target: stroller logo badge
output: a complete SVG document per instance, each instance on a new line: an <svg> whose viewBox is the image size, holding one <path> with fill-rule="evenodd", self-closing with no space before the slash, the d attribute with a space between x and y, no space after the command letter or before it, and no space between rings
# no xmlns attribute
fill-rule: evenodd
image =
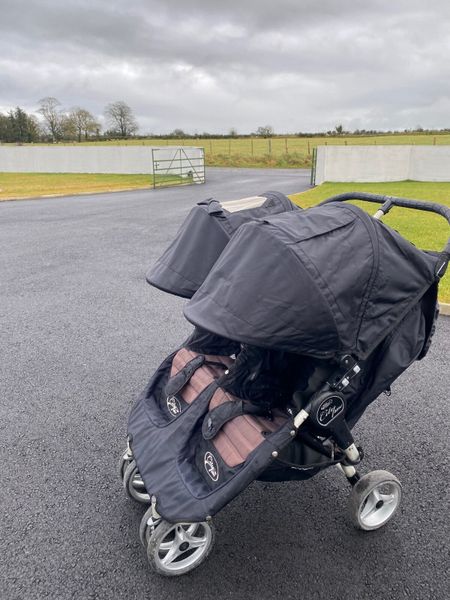
<svg viewBox="0 0 450 600"><path fill-rule="evenodd" d="M317 420L321 426L326 426L334 420L337 416L343 412L344 408L344 401L338 396L333 396L330 398L328 398L321 403L317 412Z"/></svg>
<svg viewBox="0 0 450 600"><path fill-rule="evenodd" d="M168 396L166 401L167 407L169 411L173 416L178 416L181 412L181 405L178 399L174 396Z"/></svg>
<svg viewBox="0 0 450 600"><path fill-rule="evenodd" d="M215 482L217 482L219 477L219 470L217 462L215 458L212 453L208 451L205 453L204 460L204 466L207 473L211 479Z"/></svg>

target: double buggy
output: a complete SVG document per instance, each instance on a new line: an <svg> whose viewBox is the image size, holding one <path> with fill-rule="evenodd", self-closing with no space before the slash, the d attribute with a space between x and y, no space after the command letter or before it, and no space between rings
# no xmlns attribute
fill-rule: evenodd
<svg viewBox="0 0 450 600"><path fill-rule="evenodd" d="M432 211L450 220L450 210L439 204L359 193L335 196L315 207L303 211L280 193L268 192L262 196L222 204L212 199L199 203L188 216L171 245L148 273L148 282L163 291L188 299L183 314L194 327L188 339L162 362L133 407L128 422L128 445L120 460L120 473L127 496L148 506L140 524L140 538L154 571L164 575L183 575L199 565L208 557L214 542L213 516L255 480L270 481L304 480L335 464L351 486L349 507L354 526L367 531L382 527L395 515L401 500L401 482L384 469L361 475L358 470L364 452L353 438L352 429L367 407L415 361L426 356L436 324L438 283L445 271L450 255L450 241L442 252L421 251L380 220L393 207ZM382 205L373 217L347 200L362 200Z"/></svg>

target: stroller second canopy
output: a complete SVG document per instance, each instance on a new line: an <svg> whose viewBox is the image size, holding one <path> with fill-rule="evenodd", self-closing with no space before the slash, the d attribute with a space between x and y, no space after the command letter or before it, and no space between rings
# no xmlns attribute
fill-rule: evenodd
<svg viewBox="0 0 450 600"><path fill-rule="evenodd" d="M279 192L268 191L261 196L254 207L240 210L239 201L232 201L222 206L218 201L211 199L200 202L189 213L171 244L147 274L147 282L164 291L190 299L202 283L234 233L242 224L283 212L300 210L288 198ZM253 203L247 202L244 206Z"/></svg>
<svg viewBox="0 0 450 600"><path fill-rule="evenodd" d="M197 292L185 307L185 316L193 324L216 334L244 343L322 358L336 358L344 354L350 354L363 361L418 302L435 282L439 255L422 251L391 229L356 206L333 202L303 211L277 215L242 225L236 233Z"/></svg>

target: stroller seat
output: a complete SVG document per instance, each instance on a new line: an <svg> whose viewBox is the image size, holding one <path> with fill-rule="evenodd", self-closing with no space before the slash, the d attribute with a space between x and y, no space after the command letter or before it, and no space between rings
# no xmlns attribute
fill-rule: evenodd
<svg viewBox="0 0 450 600"><path fill-rule="evenodd" d="M279 415L271 419L267 417L244 414L236 417L224 424L212 441L217 452L228 467L234 467L244 462L250 454L254 450L264 441L266 435L275 431L285 424L287 418ZM189 405L196 400L203 391L210 385L213 380L223 376L226 371L233 363L233 359L227 356L209 355L203 355L206 361L197 369L177 395L167 400L168 404L182 401ZM201 355L183 346L174 356L170 373L170 380ZM227 402L233 401L240 402L238 398L219 387L214 393L209 404L209 411Z"/></svg>
<svg viewBox="0 0 450 600"><path fill-rule="evenodd" d="M288 418L278 415L271 419L262 416L248 415L240 415L224 424L221 429L212 441L214 446L224 462L229 467L234 467L244 462L248 457L264 440L266 435L277 430L286 423ZM226 402L240 400L218 387L210 402L209 409L211 410Z"/></svg>
<svg viewBox="0 0 450 600"><path fill-rule="evenodd" d="M212 380L222 376L227 368L233 363L233 359L226 356L204 355L205 361L201 368L197 369L180 391L179 395L187 404L191 404L199 395L211 382ZM192 361L201 355L187 348L183 347L174 356L170 373L170 378L174 377Z"/></svg>

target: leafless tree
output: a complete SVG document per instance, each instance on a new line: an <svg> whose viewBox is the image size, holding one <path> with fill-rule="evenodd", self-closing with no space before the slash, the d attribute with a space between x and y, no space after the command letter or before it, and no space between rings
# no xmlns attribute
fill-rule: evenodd
<svg viewBox="0 0 450 600"><path fill-rule="evenodd" d="M73 120L69 114L63 113L62 112L60 122L60 138L64 140L72 141L76 139L77 135L77 131Z"/></svg>
<svg viewBox="0 0 450 600"><path fill-rule="evenodd" d="M70 111L69 117L72 121L77 135L78 142L82 142L81 141L83 135L86 141L90 134L94 133L99 129L99 125L96 121L93 115L87 110L80 107L75 107Z"/></svg>
<svg viewBox="0 0 450 600"><path fill-rule="evenodd" d="M136 133L138 129L138 125L131 108L123 101L117 101L107 105L105 109L105 114L108 124L112 131L125 138Z"/></svg>
<svg viewBox="0 0 450 600"><path fill-rule="evenodd" d="M188 133L187 135L181 128L176 128L170 134L169 133L170 137L181 138L179 139L188 137Z"/></svg>
<svg viewBox="0 0 450 600"><path fill-rule="evenodd" d="M44 118L45 127L52 138L53 142L57 141L61 136L61 131L62 117L60 109L60 103L55 97L46 97L39 100L40 107L38 111Z"/></svg>
<svg viewBox="0 0 450 600"><path fill-rule="evenodd" d="M261 126L257 128L256 133L256 135L267 138L268 137L272 137L274 134L274 130L272 126L270 125L264 125L266 126Z"/></svg>

